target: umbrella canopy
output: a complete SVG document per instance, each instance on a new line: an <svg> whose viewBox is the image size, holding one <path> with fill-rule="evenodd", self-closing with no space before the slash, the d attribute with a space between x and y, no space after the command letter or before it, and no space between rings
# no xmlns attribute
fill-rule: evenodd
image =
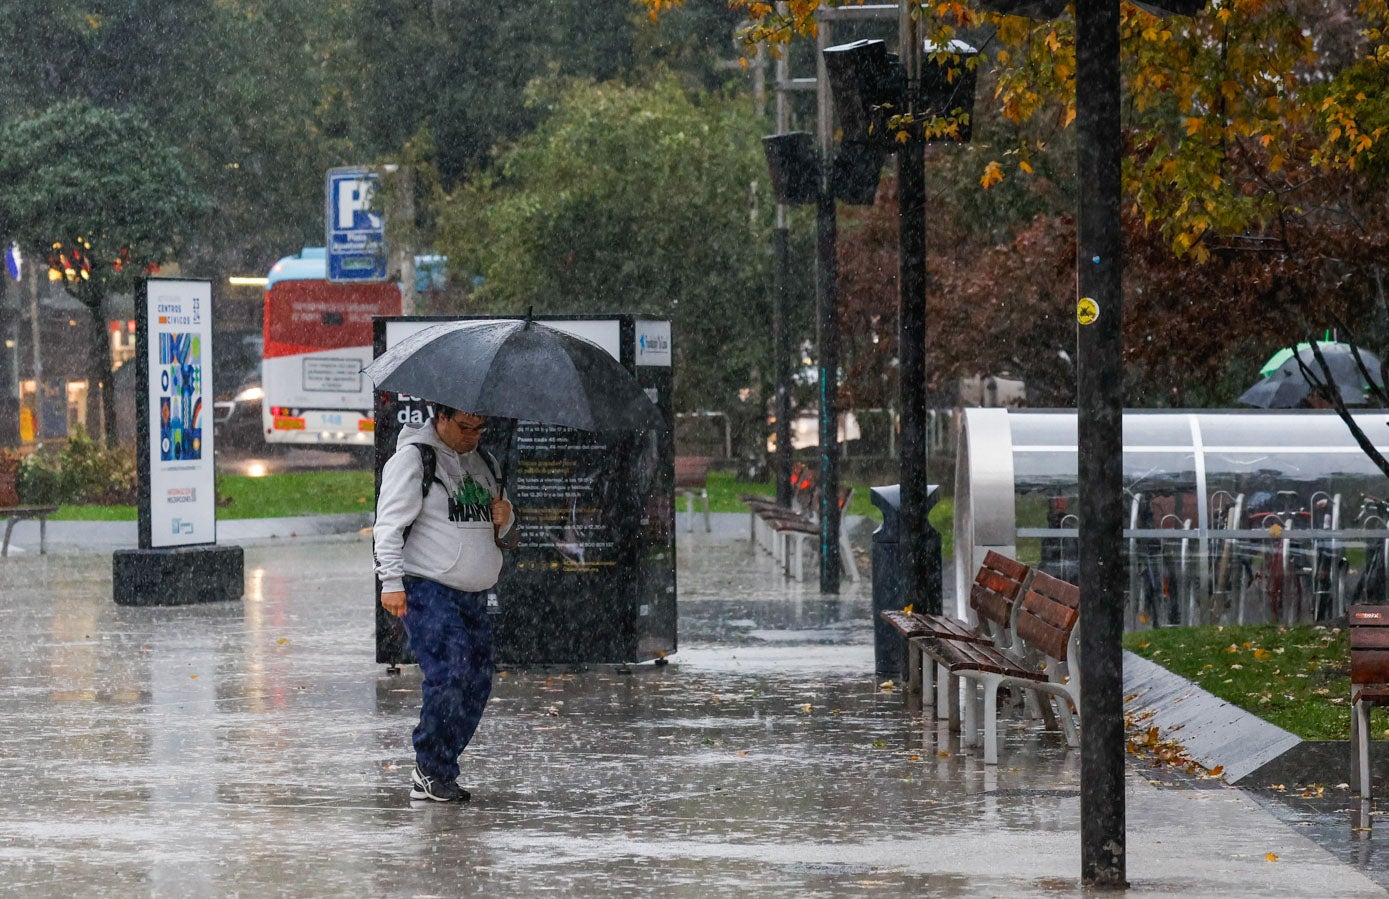
<svg viewBox="0 0 1389 899"><path fill-rule="evenodd" d="M1309 344L1301 344L1296 359L1289 350L1280 365L1239 397L1239 403L1264 408L1293 408L1303 404L1312 393L1312 386L1305 378L1298 364L1298 358L1320 380L1322 373ZM1348 344L1333 342L1318 344L1329 368L1332 382L1347 406L1369 406L1369 386ZM1364 350L1356 350L1375 385L1382 387L1379 358Z"/></svg>
<svg viewBox="0 0 1389 899"><path fill-rule="evenodd" d="M664 418L631 374L604 349L591 342L528 319L448 322L428 327L404 339L363 369L380 390L399 392L483 416L519 419L592 431L636 430L663 426Z"/></svg>
<svg viewBox="0 0 1389 899"><path fill-rule="evenodd" d="M1260 376L1270 376L1293 357L1293 349L1289 347L1283 347L1273 354L1260 369ZM1328 347L1346 347L1346 345L1335 341L1318 341L1317 344L1325 353ZM1305 342L1297 345L1297 352L1310 349L1310 344ZM1311 360L1310 351L1306 358Z"/></svg>

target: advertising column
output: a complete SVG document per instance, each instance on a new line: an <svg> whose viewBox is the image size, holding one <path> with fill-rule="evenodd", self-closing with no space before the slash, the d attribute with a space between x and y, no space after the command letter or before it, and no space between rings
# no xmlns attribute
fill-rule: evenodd
<svg viewBox="0 0 1389 899"><path fill-rule="evenodd" d="M212 310L211 283L203 280L147 279L138 284L136 299L136 391L139 549L118 551L113 560L115 602L125 605L169 605L235 599L241 597L243 564L240 547L216 547L216 498L212 417Z"/></svg>
<svg viewBox="0 0 1389 899"><path fill-rule="evenodd" d="M156 280L149 282L144 304L137 312L137 322L145 322L145 344L139 348L148 377L136 380L146 393L144 400L149 419L142 428L149 509L140 519L140 547L149 548L216 543L215 482L213 463L213 433L211 424L211 299L209 282Z"/></svg>

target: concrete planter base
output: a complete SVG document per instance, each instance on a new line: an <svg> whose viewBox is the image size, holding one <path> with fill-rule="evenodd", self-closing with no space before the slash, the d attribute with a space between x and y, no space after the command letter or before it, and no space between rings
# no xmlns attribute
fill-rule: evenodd
<svg viewBox="0 0 1389 899"><path fill-rule="evenodd" d="M113 593L116 604L128 606L180 605L240 600L244 591L244 553L240 546L207 545L175 548L117 550L113 555Z"/></svg>

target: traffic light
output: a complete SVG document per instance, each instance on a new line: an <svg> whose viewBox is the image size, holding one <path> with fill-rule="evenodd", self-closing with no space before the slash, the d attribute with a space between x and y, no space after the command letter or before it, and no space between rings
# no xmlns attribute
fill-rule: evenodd
<svg viewBox="0 0 1389 899"><path fill-rule="evenodd" d="M769 168L774 195L779 203L794 205L815 204L819 191L819 182L821 175L819 155L814 143L813 135L807 132L790 132L763 137L762 141Z"/></svg>
<svg viewBox="0 0 1389 899"><path fill-rule="evenodd" d="M825 48L823 55L844 142L890 148L894 140L886 123L889 118L904 112L903 101L905 74L897 55L888 52L882 40L861 40L856 42Z"/></svg>
<svg viewBox="0 0 1389 899"><path fill-rule="evenodd" d="M846 142L840 148L833 161L831 174L833 191L836 198L849 205L872 205L876 196L882 168L888 151L874 144Z"/></svg>

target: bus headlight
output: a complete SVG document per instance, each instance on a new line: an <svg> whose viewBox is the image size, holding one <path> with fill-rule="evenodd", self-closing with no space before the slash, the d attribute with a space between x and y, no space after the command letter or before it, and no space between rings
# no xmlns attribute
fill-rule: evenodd
<svg viewBox="0 0 1389 899"><path fill-rule="evenodd" d="M252 386L244 389L235 395L234 400L238 402L248 402L259 401L263 399L265 394L263 387L259 386Z"/></svg>

